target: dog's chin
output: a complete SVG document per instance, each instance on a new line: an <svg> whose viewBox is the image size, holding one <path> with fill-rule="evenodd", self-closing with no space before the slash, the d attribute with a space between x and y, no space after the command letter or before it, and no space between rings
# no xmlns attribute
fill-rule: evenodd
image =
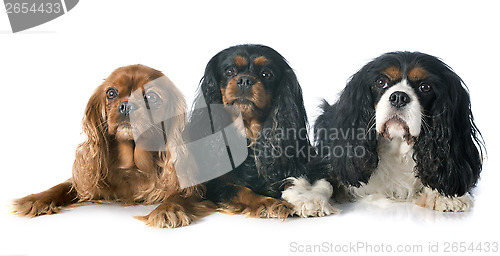
<svg viewBox="0 0 500 256"><path fill-rule="evenodd" d="M131 123L122 123L117 126L115 137L119 140L134 140L132 128L130 124Z"/></svg>
<svg viewBox="0 0 500 256"><path fill-rule="evenodd" d="M255 113L256 109L255 103L250 100L246 98L239 98L235 100L230 104L238 108L241 113L243 118L254 116L254 111Z"/></svg>
<svg viewBox="0 0 500 256"><path fill-rule="evenodd" d="M405 140L409 143L413 141L414 137L414 136L411 135L409 126L408 125L404 120L399 117L395 117L389 118L383 125L380 131L378 132L385 138L391 140L397 138L401 138Z"/></svg>

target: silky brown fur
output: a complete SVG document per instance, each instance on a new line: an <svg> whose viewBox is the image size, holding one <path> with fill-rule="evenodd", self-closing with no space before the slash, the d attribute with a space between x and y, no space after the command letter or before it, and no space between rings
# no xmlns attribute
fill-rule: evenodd
<svg viewBox="0 0 500 256"><path fill-rule="evenodd" d="M278 199L257 194L247 187L235 185L237 191L235 197L222 205L222 212L229 214L241 214L248 217L259 218L278 218L284 220L289 216L292 215L293 206L284 200Z"/></svg>
<svg viewBox="0 0 500 256"><path fill-rule="evenodd" d="M147 216L137 217L150 226L162 228L166 227L171 228L188 225L193 221L208 214L213 211L214 206L211 202L203 200L203 187L198 186L181 189L177 177L174 163L177 158L188 154L181 140L181 133L185 123L186 104L183 95L175 86L171 86L165 91L158 93L160 98L166 103L169 113L175 113L172 123L165 133L168 142L178 146L174 153L168 149L157 151L147 151L136 145L130 127L130 121L118 112L118 106L123 102L128 101L131 93L137 90L145 91L144 85L163 76L161 72L142 65L130 65L116 70L96 89L88 102L83 120L83 130L87 139L77 147L72 178L46 191L19 199L14 202L15 214L33 217L41 215L58 213L62 208L77 203L110 200L126 204L161 204ZM115 88L119 93L117 98L110 100L106 95L108 88Z"/></svg>

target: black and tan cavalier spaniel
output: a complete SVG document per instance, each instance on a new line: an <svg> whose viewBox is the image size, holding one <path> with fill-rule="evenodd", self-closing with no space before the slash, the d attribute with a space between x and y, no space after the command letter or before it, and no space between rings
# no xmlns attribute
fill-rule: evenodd
<svg viewBox="0 0 500 256"><path fill-rule="evenodd" d="M333 182L339 181L346 186L352 197L358 198L376 195L400 201L413 201L418 205L440 211L468 211L473 202L469 192L477 183L481 169L484 143L473 119L468 91L460 77L447 65L435 57L417 52L391 52L383 55L368 63L352 77L334 105L330 105L325 101L322 106L323 113L316 121L314 130L318 145L319 158L324 164L319 164Z"/></svg>
<svg viewBox="0 0 500 256"><path fill-rule="evenodd" d="M230 172L206 183L208 199L217 203L226 213L243 214L252 217L267 217L284 219L294 213L303 217L327 215L336 211L332 207L313 212L296 210L311 201L311 193L305 195L299 191L293 191L292 196L302 198L300 206L282 199L282 192L287 188L294 187L297 180L292 177L300 177L306 173L305 166L312 151L307 133L307 118L303 102L302 91L294 72L285 59L277 52L269 47L261 45L238 45L224 50L215 55L207 65L195 103L208 106L221 105L236 108L243 119L244 133L247 141L248 155L244 161ZM198 127L205 116L195 111L190 120L191 127ZM314 188L326 186L327 193L331 193L328 182L320 181ZM215 125L215 118L211 115L211 126ZM197 164L203 169L203 163ZM198 134L194 136L202 137Z"/></svg>

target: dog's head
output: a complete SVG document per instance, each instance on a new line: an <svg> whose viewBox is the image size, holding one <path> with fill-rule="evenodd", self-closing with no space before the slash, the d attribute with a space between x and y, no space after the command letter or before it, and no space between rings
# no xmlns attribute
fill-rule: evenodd
<svg viewBox="0 0 500 256"><path fill-rule="evenodd" d="M225 49L214 56L207 65L201 85L201 89L208 104L218 103L232 105L238 108L242 115L249 136L255 138L263 127L279 127L295 129L305 128L307 120L304 108L301 89L294 72L283 57L272 48L261 45L239 45Z"/></svg>
<svg viewBox="0 0 500 256"><path fill-rule="evenodd" d="M350 165L355 170L349 171L350 167L343 168L349 184L358 185L360 181L366 182L372 168L377 161L376 144L377 137L383 137L387 139L401 138L414 148L414 158L417 164L416 170L425 185L429 185L448 195L462 195L475 185L481 169L482 140L472 115L468 91L460 77L447 65L436 57L418 52L390 52L382 55L367 64L353 76L342 93L338 102L335 106L337 116L334 122L319 118L327 127L329 122L343 129L353 126L367 130L367 134L372 133L374 127L378 136L370 136L365 140L348 141L356 145L361 145L367 149L362 156L349 159Z"/></svg>

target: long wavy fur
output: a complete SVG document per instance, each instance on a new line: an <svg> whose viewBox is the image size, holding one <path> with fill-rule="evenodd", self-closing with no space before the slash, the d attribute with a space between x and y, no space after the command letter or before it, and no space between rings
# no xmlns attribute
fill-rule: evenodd
<svg viewBox="0 0 500 256"><path fill-rule="evenodd" d="M239 47L248 47L249 51L257 52L269 57L280 66L282 80L277 89L272 95L272 106L262 126L260 134L254 143L249 141L249 155L245 161L233 171L221 178L245 186L258 193L280 199L284 179L291 176L297 176L305 173L305 165L310 152L295 157L287 158L282 150L289 149L289 155L297 155L294 151L302 147L310 150L310 145L307 133L307 118L303 102L302 91L294 72L283 57L278 53L269 47L260 45L244 45L229 48L218 53L207 64L194 105L201 106L215 104L223 104L220 86L222 72L219 67L221 58ZM276 150L278 157L259 157L259 153L270 148ZM277 134L278 128L287 131L296 131L297 134L284 138ZM217 185L210 186L216 195L221 189L220 179L209 183ZM201 122L196 119L203 115L195 111L191 118L191 123Z"/></svg>

